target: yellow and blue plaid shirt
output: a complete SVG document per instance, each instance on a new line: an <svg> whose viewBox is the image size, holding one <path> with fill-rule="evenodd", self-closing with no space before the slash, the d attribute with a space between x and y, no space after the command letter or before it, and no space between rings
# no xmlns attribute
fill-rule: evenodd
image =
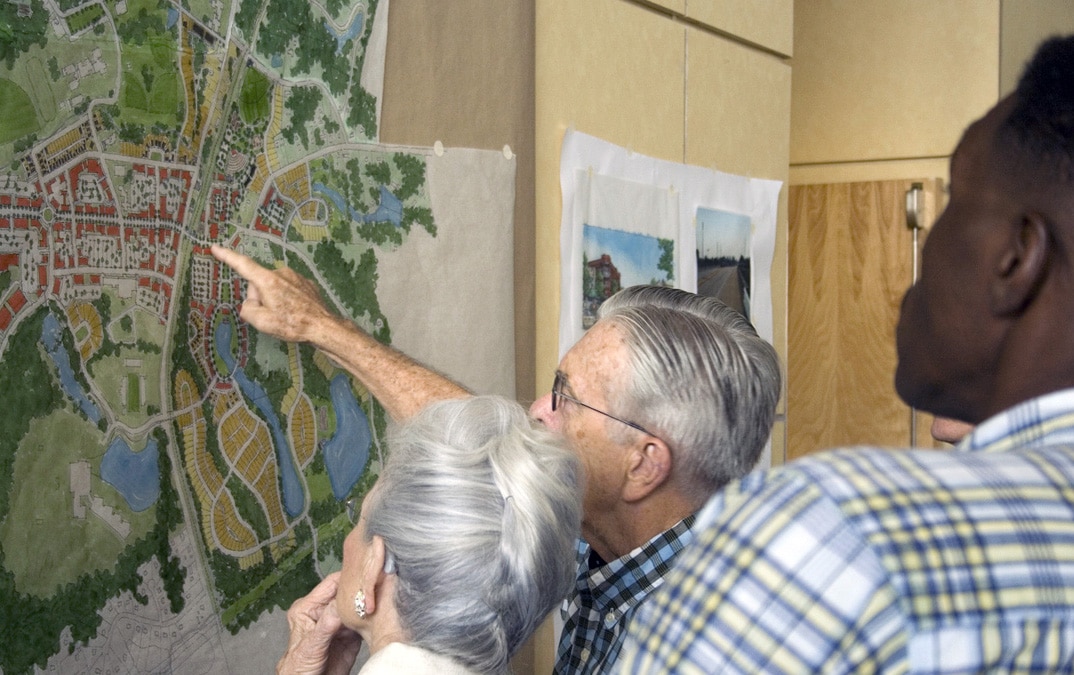
<svg viewBox="0 0 1074 675"><path fill-rule="evenodd" d="M579 569L575 587L563 604L564 630L560 638L555 673L559 675L589 674L613 672L625 635L625 627L641 603L662 584L664 575L669 571L676 557L689 542L694 519L691 515L623 557L606 563L596 558L585 541L579 540L577 549Z"/></svg>
<svg viewBox="0 0 1074 675"><path fill-rule="evenodd" d="M639 609L630 625L621 655L622 672L731 673L806 673L889 672L893 673L1074 672L1074 389L1022 403L981 424L955 451L898 451L856 448L815 456L770 471L751 474L714 497L697 518L694 541L679 557L662 588Z"/></svg>

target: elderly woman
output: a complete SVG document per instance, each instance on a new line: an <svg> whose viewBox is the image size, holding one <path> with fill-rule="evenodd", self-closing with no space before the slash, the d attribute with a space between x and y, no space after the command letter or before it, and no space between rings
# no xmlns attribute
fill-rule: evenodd
<svg viewBox="0 0 1074 675"><path fill-rule="evenodd" d="M580 469L575 458L548 433L534 426L520 405L495 396L435 403L389 433L388 458L378 481L365 498L358 523L344 542L342 572L329 576L307 596L295 602L288 613L291 635L288 650L276 669L281 673L349 673L363 639L372 654L359 673L365 675L376 673L506 673L510 658L569 590L574 576L574 548L581 517Z"/></svg>

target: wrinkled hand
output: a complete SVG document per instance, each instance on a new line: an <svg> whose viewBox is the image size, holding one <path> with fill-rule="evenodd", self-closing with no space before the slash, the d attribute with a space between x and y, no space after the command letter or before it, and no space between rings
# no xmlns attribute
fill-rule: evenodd
<svg viewBox="0 0 1074 675"><path fill-rule="evenodd" d="M347 675L355 663L362 641L359 635L343 625L335 604L335 596L338 588L339 572L328 576L307 595L295 601L287 613L290 630L288 649L277 665L277 675Z"/></svg>
<svg viewBox="0 0 1074 675"><path fill-rule="evenodd" d="M212 255L248 282L246 296L238 316L259 330L289 342L307 342L317 335L324 323L339 320L324 304L317 285L288 267L270 271L249 257L214 243L212 250Z"/></svg>

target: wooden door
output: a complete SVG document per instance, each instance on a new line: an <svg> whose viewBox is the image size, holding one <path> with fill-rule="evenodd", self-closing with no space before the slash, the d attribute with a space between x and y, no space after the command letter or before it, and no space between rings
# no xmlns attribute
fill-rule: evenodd
<svg viewBox="0 0 1074 675"><path fill-rule="evenodd" d="M914 252L913 234L906 224L905 196L912 183L922 183L925 195L925 223L932 223L939 194L939 180L906 180L790 186L789 197L788 359L787 434L788 459L824 449L859 444L906 447L911 444L911 411L895 394L893 381L896 363L895 329L902 297L913 280ZM916 445L935 446L929 433L931 415L916 413ZM925 231L918 232L918 250L923 243Z"/></svg>

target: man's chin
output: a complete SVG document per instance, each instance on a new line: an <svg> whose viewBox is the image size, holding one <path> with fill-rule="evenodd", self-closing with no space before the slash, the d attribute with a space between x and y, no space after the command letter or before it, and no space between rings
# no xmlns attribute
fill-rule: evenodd
<svg viewBox="0 0 1074 675"><path fill-rule="evenodd" d="M942 415L943 413L936 409L938 403L943 401L938 387L923 378L915 376L911 369L905 366L905 362L900 359L894 378L894 387L899 398L909 407L928 412Z"/></svg>
<svg viewBox="0 0 1074 675"><path fill-rule="evenodd" d="M919 389L913 385L912 379L909 376L904 367L902 358L900 359L896 368L894 380L894 386L897 394L902 401L911 407L917 407L913 401L917 398L915 395Z"/></svg>
<svg viewBox="0 0 1074 675"><path fill-rule="evenodd" d="M945 389L933 381L922 378L914 378L911 372L900 365L896 370L895 381L895 389L900 399L908 406L916 410L929 413L933 416L961 420L967 418L965 407L959 403L965 401L949 388Z"/></svg>

